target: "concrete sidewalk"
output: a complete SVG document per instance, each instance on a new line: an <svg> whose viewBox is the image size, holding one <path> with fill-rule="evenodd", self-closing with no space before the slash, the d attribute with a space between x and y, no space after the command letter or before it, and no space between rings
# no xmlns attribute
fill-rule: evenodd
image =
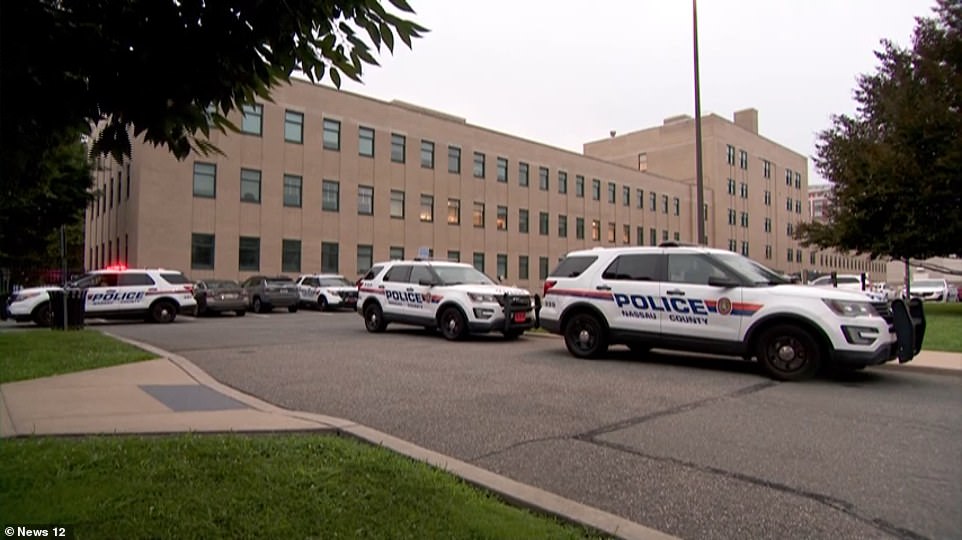
<svg viewBox="0 0 962 540"><path fill-rule="evenodd" d="M186 359L148 345L112 336L154 353L159 359L0 385L0 437L44 435L115 434L145 434L195 432L259 432L312 431L346 435L386 448L453 474L474 485L495 493L511 503L588 527L618 538L645 540L662 540L674 537L603 511L516 481L347 420L280 408L221 384Z"/></svg>

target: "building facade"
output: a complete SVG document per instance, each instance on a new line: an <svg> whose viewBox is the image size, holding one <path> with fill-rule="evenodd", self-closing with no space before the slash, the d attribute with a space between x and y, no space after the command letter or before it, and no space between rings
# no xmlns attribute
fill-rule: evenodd
<svg viewBox="0 0 962 540"><path fill-rule="evenodd" d="M809 186L808 196L810 212L810 219L813 221L826 222L828 218L827 212L829 205L829 197L832 187L830 184L817 185Z"/></svg>
<svg viewBox="0 0 962 540"><path fill-rule="evenodd" d="M637 150L631 162L604 150L635 139L614 138L587 144L583 155L472 125L461 118L397 101L387 102L298 81L275 90L271 101L248 107L232 116L241 133L212 133L211 140L224 154L193 155L179 162L164 149L133 140L132 157L122 165L103 158L98 165L95 182L97 196L87 211L85 266L95 268L121 263L129 266L177 268L197 279L214 277L244 280L247 276L331 272L354 278L378 261L427 255L470 263L492 276L535 290L565 252L593 246L652 245L669 240L693 242L696 228L694 169L672 161L689 161L681 133L691 121L666 124L665 150L647 150L645 168ZM803 157L717 117L705 159L718 161L707 184L710 245L740 251L788 273L800 269L800 249L781 228L800 219L806 165ZM762 155L772 163L766 174L757 169ZM784 186L776 177L777 165L786 169ZM750 162L740 153L748 150L759 159ZM791 248L791 263L783 254Z"/></svg>

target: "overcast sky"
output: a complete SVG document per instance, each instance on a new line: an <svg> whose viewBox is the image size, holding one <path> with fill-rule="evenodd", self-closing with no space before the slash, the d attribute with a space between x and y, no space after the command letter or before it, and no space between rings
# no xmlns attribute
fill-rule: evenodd
<svg viewBox="0 0 962 540"><path fill-rule="evenodd" d="M408 0L417 13L413 19L432 30L409 51L401 44L394 55L383 54L380 66L366 69L363 86L347 82L343 88L383 100L399 99L466 118L468 122L581 153L582 143L607 136L610 129L623 133L660 124L665 117L694 113L691 2L684 0L472 0ZM753 107L759 110L759 133L810 158L814 152L816 132L830 126L830 115L855 112L852 96L857 74L874 72L882 37L908 47L917 16L931 16L935 0L699 0L698 11L702 111L731 119L733 111ZM821 181L809 159L809 178L812 183Z"/></svg>

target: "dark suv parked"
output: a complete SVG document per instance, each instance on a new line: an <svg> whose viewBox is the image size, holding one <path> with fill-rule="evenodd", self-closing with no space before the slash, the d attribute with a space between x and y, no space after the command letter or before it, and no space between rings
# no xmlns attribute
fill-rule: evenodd
<svg viewBox="0 0 962 540"><path fill-rule="evenodd" d="M252 276L243 282L242 286L248 294L250 310L257 313L270 311L274 308L286 308L292 313L297 311L299 298L296 285L292 278L284 276L269 277L265 276Z"/></svg>

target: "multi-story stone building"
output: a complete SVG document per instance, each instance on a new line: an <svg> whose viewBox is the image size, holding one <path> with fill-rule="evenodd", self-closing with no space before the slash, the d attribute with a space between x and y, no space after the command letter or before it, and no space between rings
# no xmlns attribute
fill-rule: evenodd
<svg viewBox="0 0 962 540"><path fill-rule="evenodd" d="M470 124L465 119L400 102L386 102L303 82L275 89L271 102L258 103L233 117L241 133L213 133L211 140L224 154L175 159L165 150L134 140L131 160L121 165L102 159L94 183L100 195L87 211L86 267L95 268L115 263L183 269L195 278L216 277L242 279L253 274L336 272L353 278L379 260L427 255L472 263L490 275L504 276L506 282L538 289L551 267L568 251L597 245L656 244L667 240L694 241L695 230L693 169L667 163L672 158L693 160L680 149L648 153L648 171L600 151L622 137L588 144L585 156ZM745 252L784 271L797 271L796 243L774 229L797 220L804 195L804 158L765 139L764 152L741 141L748 136L721 123L713 131L711 159L722 159L709 186L710 244ZM725 144L791 169L792 177L780 186L773 168L762 175ZM763 256L764 245L793 252L792 264ZM762 202L762 190L771 191L770 205ZM680 131L684 121L665 126ZM761 223L772 231L756 232ZM728 176L737 187L725 186Z"/></svg>

